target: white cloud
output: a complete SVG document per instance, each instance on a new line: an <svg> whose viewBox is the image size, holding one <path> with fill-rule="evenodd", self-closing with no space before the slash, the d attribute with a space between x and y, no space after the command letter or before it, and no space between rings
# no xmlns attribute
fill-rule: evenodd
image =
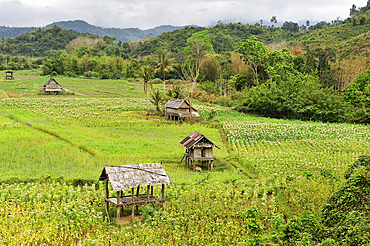
<svg viewBox="0 0 370 246"><path fill-rule="evenodd" d="M186 25L191 24L207 26L218 21L250 23L263 19L265 24L270 24L269 20L273 15L277 16L278 21L292 21L296 22L308 20L312 22L324 20L329 21L335 19L339 16L343 19L349 17L349 9L354 2L346 0L329 0L325 1L319 0L304 1L284 0L280 1L266 0L188 0L179 1L159 0L77 0L0 0L0 25L15 26L43 26L57 21L78 20L84 20L97 26L108 27L117 27L121 28L134 27L145 29L167 24L174 25ZM362 0L355 3L358 7L365 6L368 0Z"/></svg>

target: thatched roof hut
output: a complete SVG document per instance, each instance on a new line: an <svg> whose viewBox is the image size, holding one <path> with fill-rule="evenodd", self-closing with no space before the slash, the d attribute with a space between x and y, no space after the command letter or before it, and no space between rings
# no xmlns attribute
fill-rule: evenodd
<svg viewBox="0 0 370 246"><path fill-rule="evenodd" d="M106 197L104 200L109 221L109 203L117 207L117 222L120 218L120 211L121 207L125 207L132 206L132 219L134 216L134 207L139 205L161 203L164 210L165 197L164 193L165 185L172 185L170 178L163 168L162 163L147 163L143 164L133 164L113 166L109 166L104 168L99 178L100 181L105 181L106 187ZM162 198L153 195L153 185L162 185ZM109 194L108 183L109 181L114 191L117 192L117 197L110 197ZM147 186L147 194L140 194L140 186ZM123 191L127 190L131 188L131 196L123 196ZM137 192L135 196L134 192L134 188L137 187Z"/></svg>
<svg viewBox="0 0 370 246"><path fill-rule="evenodd" d="M190 104L185 100L184 99L170 98L166 103L164 106L165 112L165 116L168 118L176 120L187 117L190 117ZM192 107L191 108L191 116L194 117L199 117L199 114L198 114L196 109Z"/></svg>
<svg viewBox="0 0 370 246"><path fill-rule="evenodd" d="M5 78L6 80L9 79L13 80L14 79L13 75L13 71L9 70L6 70L5 73Z"/></svg>
<svg viewBox="0 0 370 246"><path fill-rule="evenodd" d="M56 93L56 94L62 91L64 91L64 90L58 82L52 77L51 77L48 82L45 83L43 87L43 90L46 92L50 92L48 93L52 92Z"/></svg>
<svg viewBox="0 0 370 246"><path fill-rule="evenodd" d="M163 168L162 163L147 163L143 164L133 164L113 166L109 166L104 168L99 179L101 181L109 180L111 184L114 191L121 191L125 190L139 186L156 185L160 184L171 185L171 181L168 175Z"/></svg>

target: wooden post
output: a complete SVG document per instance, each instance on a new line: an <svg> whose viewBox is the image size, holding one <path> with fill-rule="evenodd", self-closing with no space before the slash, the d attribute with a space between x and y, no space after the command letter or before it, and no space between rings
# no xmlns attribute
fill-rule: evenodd
<svg viewBox="0 0 370 246"><path fill-rule="evenodd" d="M213 168L213 159L211 162L211 171Z"/></svg>
<svg viewBox="0 0 370 246"><path fill-rule="evenodd" d="M109 202L107 201L105 201L105 205L106 211L107 221L110 222L109 213ZM108 178L105 182L106 198L107 199L109 199L109 191L108 182Z"/></svg>
<svg viewBox="0 0 370 246"><path fill-rule="evenodd" d="M182 158L177 166L178 167L179 167L186 155L185 152Z"/></svg>
<svg viewBox="0 0 370 246"><path fill-rule="evenodd" d="M154 193L154 188L152 184L151 186L151 194L153 197Z"/></svg>
<svg viewBox="0 0 370 246"><path fill-rule="evenodd" d="M116 222L119 223L120 221L120 208L121 210L120 201L120 191L118 191L117 194L117 215Z"/></svg>
<svg viewBox="0 0 370 246"><path fill-rule="evenodd" d="M162 207L164 212L165 207L164 203L165 201L165 184L162 184Z"/></svg>
<svg viewBox="0 0 370 246"><path fill-rule="evenodd" d="M108 182L108 178L105 182L106 197L107 198L109 198L109 191Z"/></svg>
<svg viewBox="0 0 370 246"><path fill-rule="evenodd" d="M147 185L147 200L149 204L150 201L150 185Z"/></svg>
<svg viewBox="0 0 370 246"><path fill-rule="evenodd" d="M134 188L132 188L132 223L134 219L134 202L135 204L134 199Z"/></svg>
<svg viewBox="0 0 370 246"><path fill-rule="evenodd" d="M139 195L140 187L139 185L137 188L137 191L136 196L139 197L140 193ZM136 205L136 210L137 214L139 211L139 207L140 206Z"/></svg>

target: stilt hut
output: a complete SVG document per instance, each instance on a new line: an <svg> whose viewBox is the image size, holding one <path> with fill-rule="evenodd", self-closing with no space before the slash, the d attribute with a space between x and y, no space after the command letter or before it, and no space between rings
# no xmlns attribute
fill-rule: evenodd
<svg viewBox="0 0 370 246"><path fill-rule="evenodd" d="M107 217L108 221L110 221L109 214L109 204L111 204L117 208L117 224L120 220L120 208L132 206L132 221L134 218L134 206L138 211L138 206L140 205L161 203L164 211L165 195L165 185L172 185L170 178L163 168L162 163L147 163L145 164L134 164L113 166L109 166L104 168L99 179L101 181L105 181L106 196L104 200ZM154 185L162 185L161 196L162 197L154 196ZM109 181L113 189L118 194L112 198L109 194L109 187L108 183ZM131 196L123 196L123 191L131 189ZM147 189L146 194L140 194L140 187L145 187L146 185ZM136 196L135 193L135 187L136 189Z"/></svg>
<svg viewBox="0 0 370 246"><path fill-rule="evenodd" d="M172 98L168 100L164 106L165 113L165 117L172 120L179 120L188 117L190 117L190 105L187 101L183 99ZM191 108L191 116L194 117L199 117L199 115L197 112L197 110L192 107Z"/></svg>
<svg viewBox="0 0 370 246"><path fill-rule="evenodd" d="M13 71L9 70L5 71L5 78L6 80L9 79L13 80L14 79L13 75Z"/></svg>
<svg viewBox="0 0 370 246"><path fill-rule="evenodd" d="M46 84L44 84L43 88L44 92L50 93L53 92L56 94L58 94L60 92L64 91L64 90L58 82L57 82L52 76Z"/></svg>
<svg viewBox="0 0 370 246"><path fill-rule="evenodd" d="M209 166L211 163L211 171L213 168L213 163L214 159L213 154L213 148L215 147L221 149L206 137L202 134L195 131L180 142L186 149L184 155L179 164L179 166L185 157L185 164L194 170L196 161L201 161L202 164L206 163L209 170Z"/></svg>

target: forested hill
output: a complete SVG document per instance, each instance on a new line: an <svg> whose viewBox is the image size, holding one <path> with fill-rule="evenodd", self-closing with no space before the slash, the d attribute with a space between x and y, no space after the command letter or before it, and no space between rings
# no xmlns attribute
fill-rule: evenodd
<svg viewBox="0 0 370 246"><path fill-rule="evenodd" d="M36 56L40 57L45 55L45 52L49 50L61 50L65 49L66 45L78 37L85 36L89 36L95 38L99 36L88 35L84 33L79 33L75 31L63 29L57 26L53 26L52 28L47 29L43 29L39 28L29 33L20 35L15 38L7 38L3 40L0 40L0 53L6 54L28 56Z"/></svg>
<svg viewBox="0 0 370 246"><path fill-rule="evenodd" d="M278 27L255 24L254 25L237 23L225 23L219 22L215 26L207 28L203 27L186 27L183 29L176 30L171 32L163 33L159 36L139 44L131 54L136 57L151 54L158 50L165 49L175 53L182 50L186 45L186 40L194 33L208 29L209 38L215 52L220 54L221 53L229 51L234 51L238 45L253 35L257 36L259 40L266 44L278 43L283 41L290 40L305 34L305 32L300 31L297 23L287 22L282 27Z"/></svg>
<svg viewBox="0 0 370 246"><path fill-rule="evenodd" d="M168 32L186 27L184 26L180 26L164 25L149 29L145 30L142 30L138 28L104 28L92 25L82 20L75 20L71 21L64 21L56 22L49 24L41 29L47 29L51 28L55 25L67 30L71 29L77 32L84 33L94 34L102 37L107 36L115 36L118 41L126 42L129 41L142 39L150 34L154 34L154 36L157 36L164 32ZM25 33L31 32L39 28L37 27L14 27L0 26L0 40L9 37L13 38Z"/></svg>
<svg viewBox="0 0 370 246"><path fill-rule="evenodd" d="M0 26L0 40L1 40L7 37L14 37L18 36L22 34L27 34L25 33L31 32L37 29L36 27L14 27Z"/></svg>
<svg viewBox="0 0 370 246"><path fill-rule="evenodd" d="M77 32L94 34L102 37L105 36L112 36L116 37L118 41L126 42L129 41L142 39L150 34L157 36L164 32L169 32L178 29L184 28L184 26L180 26L164 25L149 29L145 30L142 30L138 28L104 28L95 26L88 23L82 20L75 20L73 21L66 21L56 22L48 25L44 28L50 28L55 25L59 26L64 29L71 29Z"/></svg>

